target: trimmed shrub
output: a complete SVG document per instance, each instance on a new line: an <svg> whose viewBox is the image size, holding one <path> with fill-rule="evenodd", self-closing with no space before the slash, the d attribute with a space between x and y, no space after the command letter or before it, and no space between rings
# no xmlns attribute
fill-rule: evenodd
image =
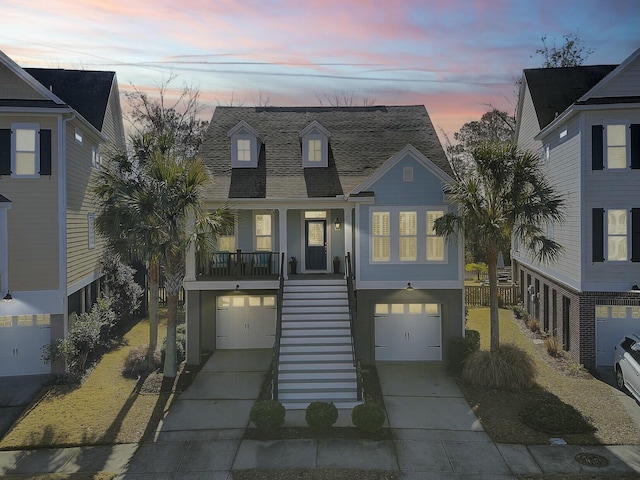
<svg viewBox="0 0 640 480"><path fill-rule="evenodd" d="M471 354L479 350L480 346L480 335L478 331L472 330L465 330L465 337L461 338L457 337L450 340L447 344L445 364L450 375L456 376L460 376L461 374L464 362Z"/></svg>
<svg viewBox="0 0 640 480"><path fill-rule="evenodd" d="M144 292L143 288L135 282L134 277L135 273L135 269L123 263L119 254L115 253L111 250L107 250L103 255L101 262L101 267L104 274L104 287L108 294L112 299L112 307L115 313L118 322L125 322L135 317L137 309L139 308Z"/></svg>
<svg viewBox="0 0 640 480"><path fill-rule="evenodd" d="M483 351L478 351L474 353L465 361L462 373L462 378L469 383L487 388L510 390L530 389L534 386L536 369L534 360L523 350L514 344L502 344L495 352Z"/></svg>
<svg viewBox="0 0 640 480"><path fill-rule="evenodd" d="M522 320L526 323L528 321L529 315L527 311L520 305L514 305L512 308L514 316L517 319Z"/></svg>
<svg viewBox="0 0 640 480"><path fill-rule="evenodd" d="M258 401L251 408L249 417L259 430L275 430L279 428L284 424L286 412L284 407L280 402L273 400L264 400Z"/></svg>
<svg viewBox="0 0 640 480"><path fill-rule="evenodd" d="M525 403L519 413L519 417L522 422L535 430L555 435L576 434L592 433L596 430L589 420L572 406L565 403L556 396L546 391L543 394Z"/></svg>
<svg viewBox="0 0 640 480"><path fill-rule="evenodd" d="M308 426L315 430L324 430L328 429L335 424L338 418L338 410L332 402L311 402L306 410L305 419Z"/></svg>
<svg viewBox="0 0 640 480"><path fill-rule="evenodd" d="M356 428L364 432L371 433L375 433L380 431L386 419L386 415L383 407L373 402L365 402L355 406L352 411L351 416L352 422Z"/></svg>
<svg viewBox="0 0 640 480"><path fill-rule="evenodd" d="M535 333L539 333L541 330L541 326L540 321L536 318L530 318L527 323L527 327L531 332Z"/></svg>
<svg viewBox="0 0 640 480"><path fill-rule="evenodd" d="M148 345L141 345L131 348L124 362L123 374L124 376L136 378L138 377L147 375L157 370L162 365L160 353L157 350L153 352L149 352Z"/></svg>
<svg viewBox="0 0 640 480"><path fill-rule="evenodd" d="M558 357L562 355L562 351L560 347L556 336L547 336L544 340L544 346L546 350L549 355L554 357Z"/></svg>
<svg viewBox="0 0 640 480"><path fill-rule="evenodd" d="M177 325L176 330L176 359L178 364L185 360L186 356L186 324L182 323ZM162 340L161 355L161 360L163 364L166 350L166 336Z"/></svg>

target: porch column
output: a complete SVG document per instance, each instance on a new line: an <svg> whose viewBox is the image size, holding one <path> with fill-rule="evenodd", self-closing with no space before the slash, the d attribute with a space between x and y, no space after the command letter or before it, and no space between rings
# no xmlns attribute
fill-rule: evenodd
<svg viewBox="0 0 640 480"><path fill-rule="evenodd" d="M353 264L353 258L356 253L352 251L353 241L353 221L352 210L349 206L343 209L344 227L344 238L345 246L344 244L345 257L347 252L350 252L352 259L352 266ZM345 279L347 274L347 269L345 264Z"/></svg>
<svg viewBox="0 0 640 480"><path fill-rule="evenodd" d="M284 272L283 273L285 279L289 278L288 277L287 248L287 216L288 208L281 208L278 210L279 214L279 249L280 255L278 258L278 265L280 265L282 252L285 254Z"/></svg>

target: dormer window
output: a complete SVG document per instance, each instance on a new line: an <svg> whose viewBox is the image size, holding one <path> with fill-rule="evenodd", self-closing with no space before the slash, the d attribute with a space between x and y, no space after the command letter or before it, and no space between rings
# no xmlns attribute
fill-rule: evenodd
<svg viewBox="0 0 640 480"><path fill-rule="evenodd" d="M258 132L254 129L245 121L241 121L232 129L227 133L231 140L231 156L232 168L257 168L259 150L262 142Z"/></svg>
<svg viewBox="0 0 640 480"><path fill-rule="evenodd" d="M328 151L330 132L316 121L314 121L301 131L299 135L301 139L302 147L302 151L303 167L307 168L320 167L328 167Z"/></svg>

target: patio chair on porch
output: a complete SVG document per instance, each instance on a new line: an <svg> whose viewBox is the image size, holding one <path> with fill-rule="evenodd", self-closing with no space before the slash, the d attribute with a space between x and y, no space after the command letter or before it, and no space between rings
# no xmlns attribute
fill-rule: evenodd
<svg viewBox="0 0 640 480"><path fill-rule="evenodd" d="M227 252L220 252L213 255L211 263L211 276L229 276L230 272L230 254Z"/></svg>
<svg viewBox="0 0 640 480"><path fill-rule="evenodd" d="M253 255L252 260L251 270L252 274L256 276L263 275L271 275L271 260L272 252L258 252Z"/></svg>

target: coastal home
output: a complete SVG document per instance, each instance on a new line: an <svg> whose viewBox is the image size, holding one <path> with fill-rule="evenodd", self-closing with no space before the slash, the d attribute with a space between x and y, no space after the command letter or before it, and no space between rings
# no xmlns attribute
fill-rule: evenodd
<svg viewBox="0 0 640 480"><path fill-rule="evenodd" d="M351 405L361 397L356 367L383 361L442 361L449 339L464 335L463 271L463 242L446 242L433 231L433 221L453 208L446 195L452 172L424 106L373 106L369 107L217 107L200 154L214 175L207 202L211 209L227 203L235 213L235 226L218 239L218 252L205 258L191 251L186 278L187 363L198 364L203 352L221 349L274 348L274 396L290 408L304 408L312 400L334 401L338 405Z"/></svg>
<svg viewBox="0 0 640 480"><path fill-rule="evenodd" d="M102 155L108 146L124 147L124 132L115 72L69 70L41 68L22 68L0 51L0 295L5 301L0 301L0 376L9 376L51 373L51 366L42 362L42 346L67 334L69 314L87 311L96 298L100 276L99 262L103 244L94 231L95 207L88 189L92 173L100 166Z"/></svg>
<svg viewBox="0 0 640 480"><path fill-rule="evenodd" d="M619 65L604 65L524 70L517 112L517 141L519 146L540 153L549 178L567 200L566 222L547 226L547 233L564 247L564 255L552 264L539 264L515 243L512 254L515 277L519 282L523 304L530 314L540 319L545 331L556 336L573 360L591 369L612 366L614 359L614 347L626 332L640 332L640 154L640 48Z"/></svg>

